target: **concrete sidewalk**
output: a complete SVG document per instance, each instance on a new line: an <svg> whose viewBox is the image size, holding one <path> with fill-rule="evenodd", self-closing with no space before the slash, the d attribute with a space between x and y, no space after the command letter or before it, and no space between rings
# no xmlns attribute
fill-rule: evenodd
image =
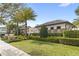
<svg viewBox="0 0 79 59"><path fill-rule="evenodd" d="M0 54L3 56L30 56L30 55L15 47L1 40L0 41Z"/></svg>

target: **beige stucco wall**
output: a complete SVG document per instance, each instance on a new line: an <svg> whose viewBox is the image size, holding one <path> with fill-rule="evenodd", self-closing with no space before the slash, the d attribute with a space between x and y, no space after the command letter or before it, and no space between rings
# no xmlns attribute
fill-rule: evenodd
<svg viewBox="0 0 79 59"><path fill-rule="evenodd" d="M66 24L66 29L68 30L70 30L74 27L70 24Z"/></svg>
<svg viewBox="0 0 79 59"><path fill-rule="evenodd" d="M65 28L65 23L61 24L59 24L47 26L48 30L51 30L51 26L52 27L55 29L57 29L57 26L61 26L61 29Z"/></svg>

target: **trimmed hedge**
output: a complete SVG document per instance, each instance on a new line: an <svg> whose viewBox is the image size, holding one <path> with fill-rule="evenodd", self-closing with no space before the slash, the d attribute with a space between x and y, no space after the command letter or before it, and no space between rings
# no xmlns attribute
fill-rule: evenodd
<svg viewBox="0 0 79 59"><path fill-rule="evenodd" d="M50 36L54 36L63 37L63 33L50 33L48 35Z"/></svg>
<svg viewBox="0 0 79 59"><path fill-rule="evenodd" d="M71 38L67 38L65 39L61 39L60 38L59 43L67 45L79 46L79 39L74 38L76 39Z"/></svg>
<svg viewBox="0 0 79 59"><path fill-rule="evenodd" d="M62 44L69 45L79 46L79 38L70 38L58 37L53 37L43 38L32 36L30 36L29 39L36 40L49 42L58 43Z"/></svg>
<svg viewBox="0 0 79 59"><path fill-rule="evenodd" d="M63 37L63 33L48 33L48 36L54 36ZM39 33L31 33L31 35L35 36L39 36Z"/></svg>
<svg viewBox="0 0 79 59"><path fill-rule="evenodd" d="M68 31L64 31L64 37L71 38L79 38L79 30L72 30ZM63 37L63 33L48 33L48 36L52 36ZM39 36L39 33L32 33L33 36Z"/></svg>
<svg viewBox="0 0 79 59"><path fill-rule="evenodd" d="M73 38L79 38L79 30L72 30L68 31L64 31L64 37Z"/></svg>

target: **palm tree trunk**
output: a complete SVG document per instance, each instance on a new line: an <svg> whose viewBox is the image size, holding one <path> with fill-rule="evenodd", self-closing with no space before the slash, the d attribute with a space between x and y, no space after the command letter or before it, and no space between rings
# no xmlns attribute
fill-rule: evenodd
<svg viewBox="0 0 79 59"><path fill-rule="evenodd" d="M19 31L18 21L17 23L16 34L18 35L19 34L18 31L19 33L18 29Z"/></svg>
<svg viewBox="0 0 79 59"><path fill-rule="evenodd" d="M25 36L29 35L27 33L27 21L25 19Z"/></svg>
<svg viewBox="0 0 79 59"><path fill-rule="evenodd" d="M7 33L9 37L10 32L9 28L7 28Z"/></svg>

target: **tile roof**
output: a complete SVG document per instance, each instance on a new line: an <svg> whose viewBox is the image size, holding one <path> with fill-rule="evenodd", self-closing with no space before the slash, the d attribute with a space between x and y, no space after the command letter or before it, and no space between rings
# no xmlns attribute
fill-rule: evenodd
<svg viewBox="0 0 79 59"><path fill-rule="evenodd" d="M63 23L69 23L73 25L73 24L67 21L63 20L53 20L55 21L50 21L40 25L35 26L38 27L42 25L53 25Z"/></svg>

